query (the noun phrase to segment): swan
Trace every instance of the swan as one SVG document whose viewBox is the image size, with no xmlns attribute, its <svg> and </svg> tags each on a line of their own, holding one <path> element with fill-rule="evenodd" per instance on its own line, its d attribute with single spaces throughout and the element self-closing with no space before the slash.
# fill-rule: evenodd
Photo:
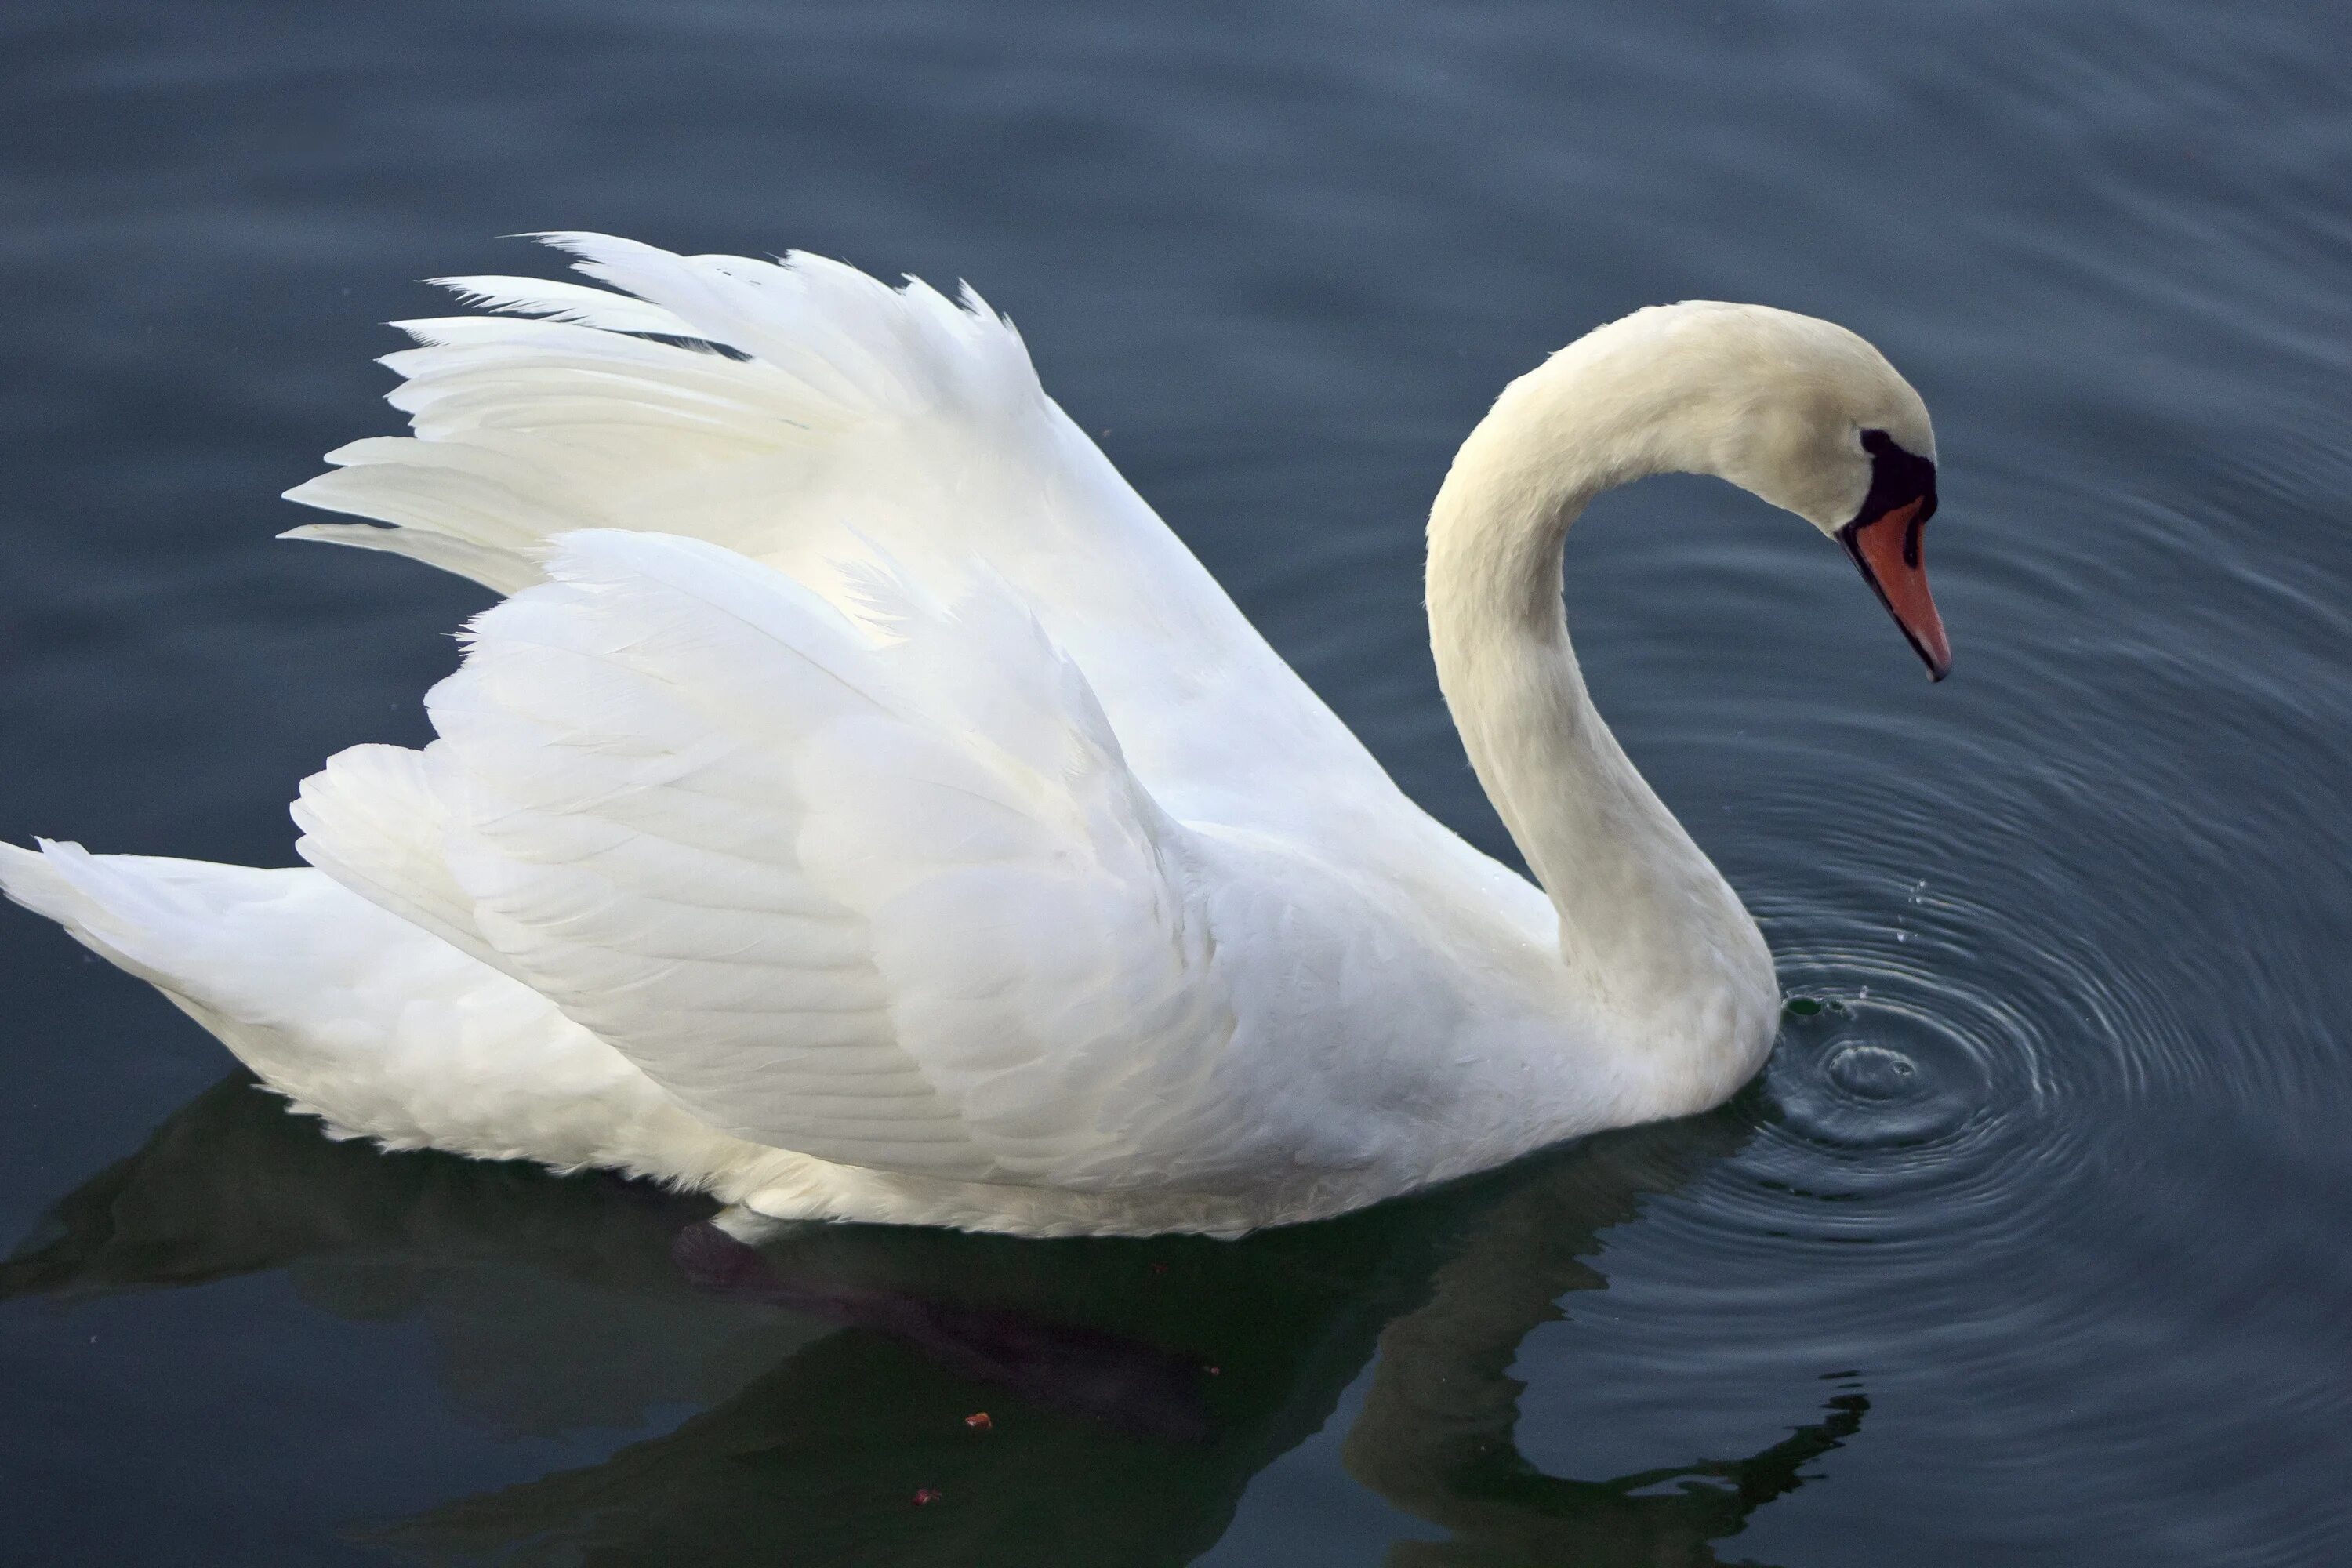
<svg viewBox="0 0 2352 1568">
<path fill-rule="evenodd" d="M 1020 336 L 967 286 L 958 300 L 797 252 L 775 261 L 674 254 L 607 236 L 558 234 L 583 282 L 492 276 L 443 279 L 476 313 L 401 324 L 418 346 L 388 357 L 414 435 L 352 442 L 289 498 L 348 517 L 290 533 L 421 559 L 505 595 L 467 626 L 461 667 L 427 695 L 431 745 L 352 747 L 303 783 L 293 808 L 303 867 L 276 869 L 0 845 L 5 892 L 167 994 L 299 1110 L 385 1147 L 620 1170 L 712 1194 L 742 1225 L 832 1218 L 1042 1235 L 1240 1232 L 1332 1215 L 1601 1130 L 1701 1111 L 1732 1095 L 1764 1062 L 1780 1006 L 1769 950 L 1734 890 L 1637 773 L 1589 699 L 1563 621 L 1562 539 L 1598 493 L 1663 470 L 1717 474 L 1839 540 L 1937 680 L 1951 655 L 1919 558 L 1937 493 L 1933 431 L 1920 397 L 1875 349 L 1840 326 L 1765 306 L 1696 301 L 1646 309 L 1591 331 L 1509 384 L 1458 451 L 1429 514 L 1426 599 L 1435 668 L 1470 760 L 1535 880 L 1479 853 L 1411 802 L 1042 388 Z"/>
</svg>

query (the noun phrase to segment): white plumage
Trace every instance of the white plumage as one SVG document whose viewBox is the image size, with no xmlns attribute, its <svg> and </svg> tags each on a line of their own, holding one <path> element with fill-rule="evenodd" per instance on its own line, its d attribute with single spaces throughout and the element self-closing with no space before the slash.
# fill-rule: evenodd
<svg viewBox="0 0 2352 1568">
<path fill-rule="evenodd" d="M 1768 1047 L 1778 998 L 1756 928 L 1591 712 L 1559 621 L 1557 538 L 1592 492 L 1661 467 L 1711 467 L 1777 500 L 1830 494 L 1852 510 L 1858 418 L 1931 452 L 1915 395 L 1860 340 L 1821 323 L 1746 307 L 1675 307 L 1603 328 L 1514 386 L 1457 461 L 1433 521 L 1432 613 L 1442 676 L 1482 775 L 1551 897 L 1471 849 L 1412 805 L 1039 386 L 1019 337 L 967 289 L 961 304 L 814 258 L 686 258 L 599 236 L 551 236 L 602 288 L 504 277 L 446 280 L 491 314 L 406 323 L 421 347 L 391 357 L 415 437 L 352 443 L 291 498 L 369 520 L 292 531 L 424 559 L 509 595 L 469 627 L 464 666 L 426 699 L 438 740 L 420 752 L 363 745 L 332 758 L 294 805 L 307 868 L 276 871 L 0 846 L 0 884 L 182 1005 L 298 1106 L 390 1145 L 621 1168 L 704 1189 L 763 1215 L 935 1223 L 1036 1233 L 1241 1229 L 1332 1214 L 1597 1128 L 1699 1109 L 1738 1087 Z M 1717 392 L 1825 384 L 1844 445 L 1758 447 L 1691 396 L 1629 423 L 1627 389 Z"/>
</svg>

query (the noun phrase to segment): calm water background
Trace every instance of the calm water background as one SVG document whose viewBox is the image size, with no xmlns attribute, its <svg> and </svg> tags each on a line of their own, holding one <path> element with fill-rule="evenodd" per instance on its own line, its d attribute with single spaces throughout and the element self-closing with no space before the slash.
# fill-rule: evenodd
<svg viewBox="0 0 2352 1568">
<path fill-rule="evenodd" d="M 1790 990 L 1828 1005 L 1790 1024 L 1765 1079 L 1721 1114 L 1572 1149 L 1460 1189 L 1248 1243 L 1034 1244 L 835 1227 L 787 1240 L 731 1290 L 670 1252 L 702 1207 L 618 1184 L 331 1144 L 253 1091 L 196 1026 L 27 914 L 0 910 L 0 1231 L 26 1238 L 0 1287 L 0 1558 L 49 1563 L 437 1561 L 1251 1563 L 2309 1563 L 2352 1559 L 2352 1075 L 2343 1058 L 2352 996 L 2351 539 L 2352 104 L 2343 7 L 2132 0 L 1134 7 L 940 4 L 11 4 L 0 16 L 0 834 L 264 864 L 289 862 L 293 784 L 344 744 L 424 738 L 419 702 L 480 592 L 387 558 L 271 542 L 300 516 L 272 498 L 346 438 L 392 431 L 380 321 L 437 309 L 415 277 L 551 266 L 496 235 L 578 226 L 704 250 L 810 249 L 979 287 L 1020 322 L 1054 391 L 1421 802 L 1507 857 L 1439 705 L 1417 608 L 1420 521 L 1452 448 L 1505 381 L 1590 325 L 1660 299 L 1748 298 L 1835 317 L 1884 346 L 1935 409 L 1945 470 L 1930 553 L 1958 671 L 1935 690 L 1848 566 L 1796 523 L 1715 482 L 1656 480 L 1601 506 L 1570 542 L 1570 618 L 1599 697 L 1633 755 L 1766 921 Z"/>
</svg>

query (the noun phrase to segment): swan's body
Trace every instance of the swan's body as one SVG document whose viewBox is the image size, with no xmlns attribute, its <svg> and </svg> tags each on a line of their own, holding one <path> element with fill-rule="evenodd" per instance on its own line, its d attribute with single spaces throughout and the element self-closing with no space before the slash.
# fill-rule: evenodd
<svg viewBox="0 0 2352 1568">
<path fill-rule="evenodd" d="M 5 890 L 172 996 L 298 1106 L 384 1144 L 647 1173 L 771 1215 L 921 1223 L 1041 1234 L 1239 1230 L 1328 1215 L 1602 1128 L 1696 1111 L 1725 1099 L 1762 1063 L 1779 1011 L 1769 951 L 1733 891 L 1635 773 L 1587 700 L 1560 616 L 1559 538 L 1597 491 L 1668 468 L 1718 472 L 1893 561 L 1866 526 L 1908 500 L 1910 563 L 1933 489 L 1881 504 L 1891 469 L 1856 443 L 1864 429 L 1924 466 L 1933 445 L 1917 397 L 1865 343 L 1825 323 L 1748 306 L 1664 307 L 1600 330 L 1512 385 L 1459 456 L 1432 513 L 1429 603 L 1437 667 L 1474 763 L 1543 889 L 1481 856 L 1412 805 L 1041 389 L 1016 335 L 986 310 L 799 257 L 779 267 L 567 237 L 591 275 L 635 295 L 515 279 L 459 280 L 495 308 L 563 321 L 477 316 L 411 326 L 425 346 L 394 358 L 417 438 L 356 442 L 295 498 L 391 523 L 297 531 L 425 558 L 512 595 L 475 622 L 466 665 L 427 699 L 440 740 L 422 752 L 355 747 L 302 786 L 303 868 L 268 870 L 0 846 Z M 1873 577 L 1926 652 L 1900 565 Z"/>
</svg>

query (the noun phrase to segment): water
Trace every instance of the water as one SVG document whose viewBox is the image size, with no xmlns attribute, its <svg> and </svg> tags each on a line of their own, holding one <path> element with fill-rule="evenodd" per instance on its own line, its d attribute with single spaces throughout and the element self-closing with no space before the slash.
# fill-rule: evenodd
<svg viewBox="0 0 2352 1568">
<path fill-rule="evenodd" d="M 299 516 L 271 498 L 346 438 L 391 431 L 377 322 L 436 308 L 412 277 L 530 266 L 504 232 L 582 226 L 712 251 L 805 247 L 982 288 L 1023 325 L 1051 386 L 1420 801 L 1507 855 L 1438 705 L 1417 613 L 1419 524 L 1451 449 L 1504 381 L 1589 325 L 1662 298 L 1749 298 L 1835 317 L 1880 342 L 1929 399 L 1946 462 L 1931 562 L 1959 662 L 1936 689 L 1848 567 L 1796 524 L 1711 481 L 1654 481 L 1601 505 L 1570 541 L 1570 618 L 1597 694 L 1632 752 L 1764 919 L 1798 1010 L 1762 1079 L 1716 1116 L 1608 1138 L 1407 1204 L 1245 1242 L 1049 1243 L 816 1228 L 748 1259 L 678 1247 L 701 1206 L 615 1183 L 333 1145 L 252 1091 L 194 1026 L 28 915 L 0 912 L 0 1230 L 26 1237 L 0 1281 L 0 1555 L 25 1562 L 1605 1563 L 2310 1563 L 2352 1556 L 2347 1012 L 2352 1012 L 2347 359 L 2352 359 L 2352 112 L 2340 6 L 2121 1 L 1151 8 L 938 5 L 17 5 L 0 16 L 0 834 L 284 864 L 292 784 L 343 744 L 424 738 L 418 702 L 479 592 L 396 562 L 269 542 Z"/>
</svg>

